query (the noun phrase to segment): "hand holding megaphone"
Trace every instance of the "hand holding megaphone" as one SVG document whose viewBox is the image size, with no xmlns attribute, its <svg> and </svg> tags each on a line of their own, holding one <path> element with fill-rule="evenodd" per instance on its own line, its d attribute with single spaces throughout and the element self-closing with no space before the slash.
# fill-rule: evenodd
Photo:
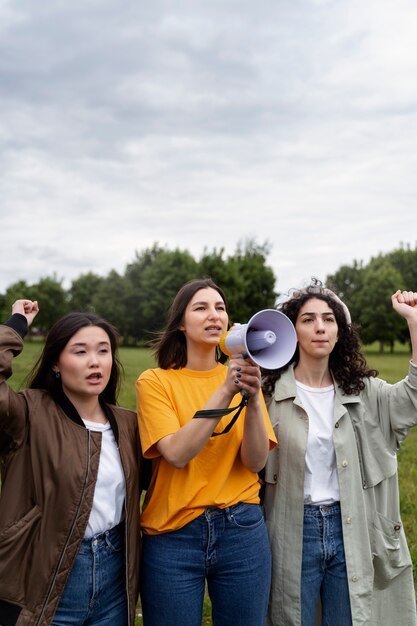
<svg viewBox="0 0 417 626">
<path fill-rule="evenodd" d="M 249 358 L 256 364 L 265 369 L 277 369 L 287 364 L 295 352 L 297 341 L 295 328 L 289 318 L 284 314 L 274 309 L 267 309 L 254 314 L 247 324 L 234 324 L 220 339 L 220 350 L 231 357 L 241 354 L 243 358 Z"/>
</svg>

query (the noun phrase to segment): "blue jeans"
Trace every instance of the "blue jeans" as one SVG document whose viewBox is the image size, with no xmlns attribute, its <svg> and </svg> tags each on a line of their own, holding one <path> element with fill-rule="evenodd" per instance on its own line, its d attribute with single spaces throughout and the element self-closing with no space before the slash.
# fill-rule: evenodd
<svg viewBox="0 0 417 626">
<path fill-rule="evenodd" d="M 91 626 L 95 625 L 106 626 L 126 626 L 128 622 L 127 595 L 126 585 L 123 523 L 111 530 L 82 541 L 80 548 L 75 560 L 51 626 Z"/>
<path fill-rule="evenodd" d="M 303 549 L 301 587 L 301 602 L 302 626 L 315 626 L 318 601 L 320 596 L 322 607 L 322 626 L 352 626 L 352 621 L 343 540 L 341 515 L 339 502 L 329 505 L 312 506 L 306 505 L 304 511 Z"/>
<path fill-rule="evenodd" d="M 261 507 L 255 504 L 239 503 L 226 509 L 209 508 L 197 518 L 177 531 L 161 534 L 144 536 L 143 549 L 141 595 L 144 626 L 201 626 L 203 603 L 206 583 L 212 606 L 213 626 L 263 626 L 267 611 L 271 572 L 271 556 L 268 538 Z"/>
</svg>

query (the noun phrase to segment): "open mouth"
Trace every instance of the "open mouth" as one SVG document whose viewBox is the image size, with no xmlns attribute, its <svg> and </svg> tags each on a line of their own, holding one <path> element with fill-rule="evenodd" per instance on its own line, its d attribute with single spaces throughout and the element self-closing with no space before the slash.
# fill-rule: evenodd
<svg viewBox="0 0 417 626">
<path fill-rule="evenodd" d="M 97 381 L 101 379 L 102 377 L 101 373 L 98 372 L 90 374 L 87 378 L 87 380 Z"/>
</svg>

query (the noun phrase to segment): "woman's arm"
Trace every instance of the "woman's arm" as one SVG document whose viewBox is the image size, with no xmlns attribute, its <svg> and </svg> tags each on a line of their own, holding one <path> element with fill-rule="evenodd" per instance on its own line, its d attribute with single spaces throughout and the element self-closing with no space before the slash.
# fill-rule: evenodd
<svg viewBox="0 0 417 626">
<path fill-rule="evenodd" d="M 260 471 L 265 465 L 269 449 L 269 439 L 265 424 L 264 414 L 260 396 L 261 390 L 261 375 L 259 367 L 250 361 L 244 361 L 244 366 L 243 370 L 246 375 L 245 382 L 240 385 L 248 397 L 248 403 L 246 408 L 244 428 L 244 433 L 240 451 L 242 463 L 251 471 L 256 472 Z"/>
<path fill-rule="evenodd" d="M 402 317 L 406 320 L 409 328 L 412 351 L 412 362 L 417 366 L 417 292 L 409 291 L 403 291 L 399 290 L 391 297 L 394 310 Z"/>
<path fill-rule="evenodd" d="M 182 468 L 202 450 L 210 438 L 221 418 L 192 419 L 174 433 L 161 438 L 156 445 L 158 452 L 171 464 L 178 468 Z M 223 409 L 227 408 L 238 391 L 243 388 L 246 383 L 246 375 L 240 373 L 240 369 L 243 365 L 243 359 L 232 359 L 229 364 L 227 375 L 225 381 L 211 396 L 202 410 Z"/>
<path fill-rule="evenodd" d="M 26 412 L 27 406 L 24 398 L 10 389 L 6 382 L 12 374 L 12 363 L 13 357 L 19 355 L 23 347 L 23 337 L 27 329 L 28 316 L 31 323 L 38 310 L 37 303 L 25 300 L 18 300 L 12 307 L 12 316 L 5 324 L 0 327 L 0 453 L 3 454 L 7 452 L 12 444 L 16 445 L 22 440 L 26 426 Z"/>
<path fill-rule="evenodd" d="M 250 361 L 239 358 L 235 358 L 230 361 L 225 382 L 210 398 L 203 409 L 216 409 L 227 408 L 238 390 L 247 394 L 248 400 L 245 417 L 244 433 L 240 451 L 242 462 L 251 471 L 256 472 L 264 467 L 269 449 L 269 440 L 265 425 L 262 405 L 260 397 L 261 379 L 260 369 Z M 183 467 L 203 449 L 221 418 L 191 420 L 176 432 L 160 439 L 156 446 L 160 454 L 170 463 L 178 468 Z"/>
</svg>

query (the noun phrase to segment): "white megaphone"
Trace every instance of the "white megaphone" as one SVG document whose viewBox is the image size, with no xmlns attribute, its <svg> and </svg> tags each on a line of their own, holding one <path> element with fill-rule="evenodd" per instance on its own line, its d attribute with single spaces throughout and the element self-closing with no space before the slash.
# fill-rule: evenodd
<svg viewBox="0 0 417 626">
<path fill-rule="evenodd" d="M 283 313 L 274 309 L 267 309 L 254 314 L 247 324 L 234 324 L 220 339 L 220 348 L 225 355 L 232 356 L 241 355 L 245 358 L 249 358 L 262 368 L 270 370 L 280 368 L 289 362 L 295 351 L 297 342 L 296 331 L 290 319 Z"/>
</svg>

